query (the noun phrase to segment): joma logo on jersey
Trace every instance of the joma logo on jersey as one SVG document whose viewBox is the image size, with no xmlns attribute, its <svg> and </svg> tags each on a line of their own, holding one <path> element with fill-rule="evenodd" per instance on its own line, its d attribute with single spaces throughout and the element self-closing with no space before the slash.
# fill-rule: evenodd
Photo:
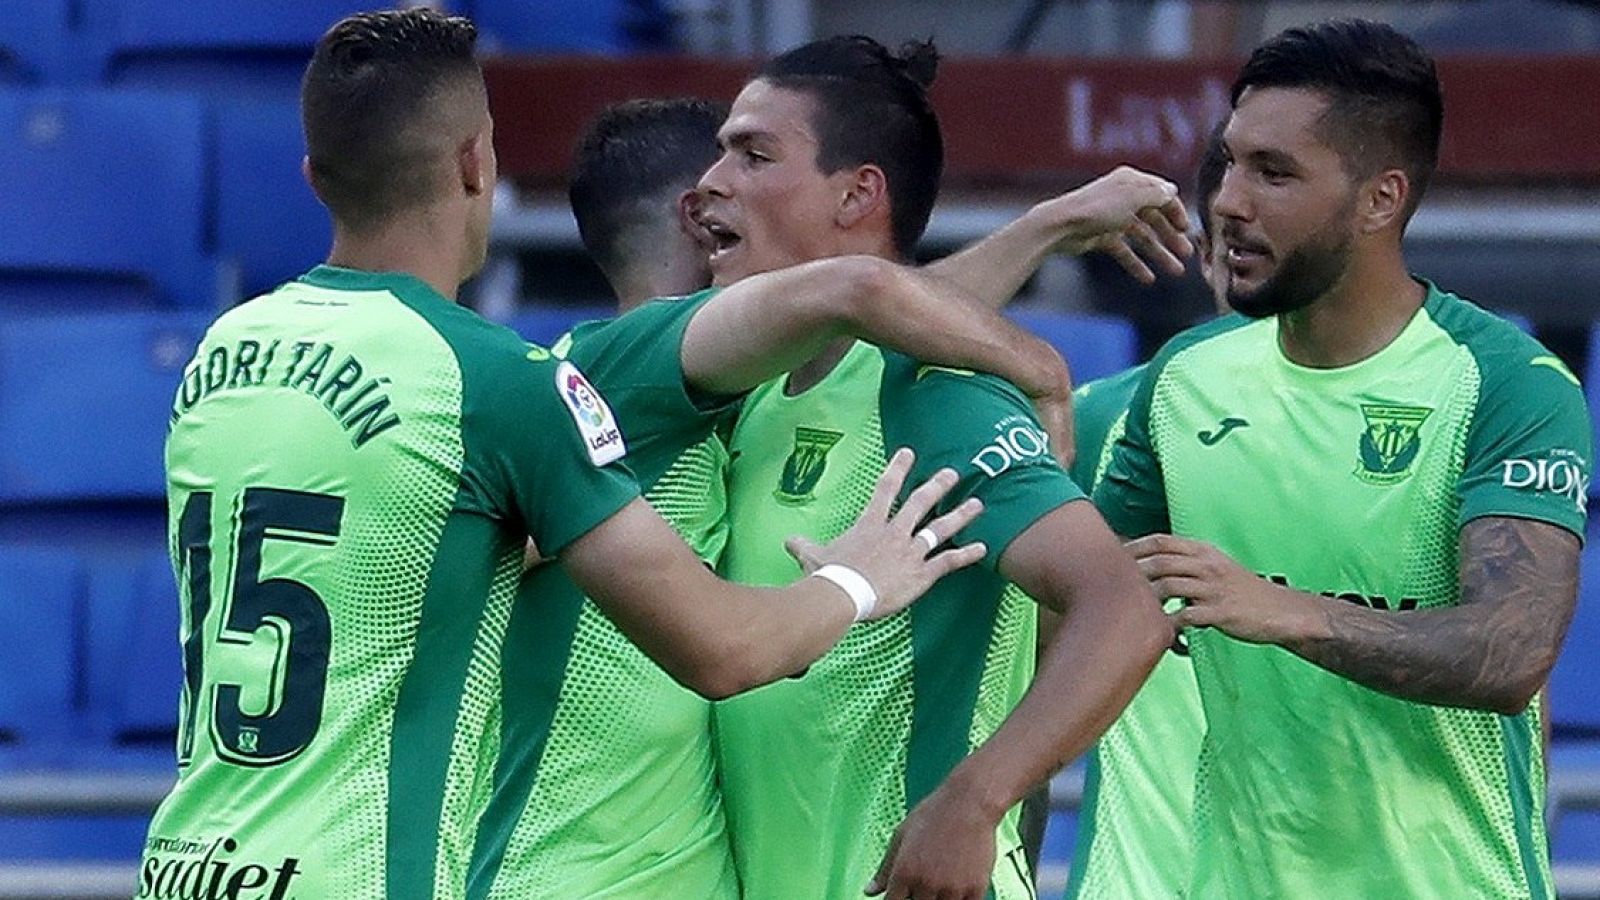
<svg viewBox="0 0 1600 900">
<path fill-rule="evenodd" d="M 825 471 L 829 452 L 844 437 L 841 432 L 798 425 L 795 431 L 794 446 L 785 462 L 774 497 L 781 503 L 788 505 L 802 505 L 814 499 L 814 491 Z"/>
<path fill-rule="evenodd" d="M 996 429 L 1000 431 L 993 440 L 982 448 L 970 461 L 992 479 L 1016 465 L 1028 463 L 1049 455 L 1049 438 L 1043 431 L 1020 418 L 999 424 Z"/>
<path fill-rule="evenodd" d="M 1556 494 L 1570 500 L 1580 513 L 1586 513 L 1590 479 L 1585 473 L 1581 457 L 1569 451 L 1555 451 L 1552 458 L 1534 460 L 1515 458 L 1502 461 L 1502 486 L 1513 489 Z"/>
<path fill-rule="evenodd" d="M 1372 485 L 1393 485 L 1407 478 L 1420 449 L 1420 427 L 1431 414 L 1431 408 L 1381 404 L 1362 404 L 1361 409 L 1367 426 L 1358 439 L 1358 465 L 1353 474 L 1359 479 Z"/>
<path fill-rule="evenodd" d="M 200 841 L 158 838 L 147 841 L 145 858 L 141 866 L 139 897 L 160 900 L 294 900 L 289 891 L 296 876 L 301 874 L 298 858 L 286 857 L 274 868 L 260 863 L 228 858 L 240 848 L 234 838 L 218 838 L 208 844 Z"/>
</svg>

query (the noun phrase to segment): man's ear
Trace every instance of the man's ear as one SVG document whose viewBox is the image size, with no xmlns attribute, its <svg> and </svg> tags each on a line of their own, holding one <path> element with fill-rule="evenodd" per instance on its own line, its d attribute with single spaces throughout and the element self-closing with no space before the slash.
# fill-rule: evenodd
<svg viewBox="0 0 1600 900">
<path fill-rule="evenodd" d="M 485 132 L 480 132 L 460 143 L 456 156 L 461 183 L 468 196 L 477 196 L 494 188 L 489 177 L 488 142 L 489 138 Z"/>
<path fill-rule="evenodd" d="M 1358 227 L 1363 234 L 1372 234 L 1398 224 L 1403 216 L 1412 188 L 1407 174 L 1401 169 L 1388 169 L 1374 176 L 1363 188 L 1358 209 Z"/>
<path fill-rule="evenodd" d="M 698 222 L 698 216 L 703 202 L 699 193 L 692 189 L 685 189 L 678 195 L 676 206 L 679 226 L 686 234 L 695 235 L 703 231 Z"/>
<path fill-rule="evenodd" d="M 868 164 L 855 168 L 842 183 L 843 191 L 836 213 L 835 220 L 840 227 L 848 229 L 875 215 L 887 215 L 889 210 L 889 200 L 886 176 L 879 166 Z"/>
</svg>

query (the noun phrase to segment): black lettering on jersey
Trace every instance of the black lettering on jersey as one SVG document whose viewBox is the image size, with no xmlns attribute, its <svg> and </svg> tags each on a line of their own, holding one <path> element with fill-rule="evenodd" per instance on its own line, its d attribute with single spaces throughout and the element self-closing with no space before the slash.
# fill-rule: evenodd
<svg viewBox="0 0 1600 900">
<path fill-rule="evenodd" d="M 1408 611 L 1416 609 L 1420 599 L 1412 597 L 1401 598 L 1396 604 L 1384 595 L 1366 594 L 1356 591 L 1320 591 L 1320 596 L 1326 597 L 1377 610 L 1391 610 Z M 1282 587 L 1292 587 L 1287 577 L 1280 574 L 1268 574 L 1259 576 Z"/>
<path fill-rule="evenodd" d="M 305 390 L 309 393 L 314 393 L 317 381 L 321 376 L 332 353 L 332 345 L 324 344 L 317 352 L 308 366 L 298 374 L 293 383 L 293 387 L 298 390 Z"/>
<path fill-rule="evenodd" d="M 205 370 L 204 396 L 208 396 L 225 385 L 228 374 L 228 353 L 226 347 L 219 346 L 212 349 L 207 359 Z"/>
<path fill-rule="evenodd" d="M 359 430 L 352 438 L 353 445 L 358 449 L 376 436 L 400 423 L 399 414 L 391 413 L 385 418 L 379 418 L 391 404 L 387 395 L 383 395 L 344 420 L 342 424 L 347 431 L 354 429 L 359 425 Z"/>
<path fill-rule="evenodd" d="M 392 409 L 393 403 L 383 388 L 393 382 L 388 376 L 369 376 L 369 368 L 349 353 L 329 372 L 329 362 L 337 351 L 334 345 L 302 341 L 293 343 L 290 364 L 274 386 L 298 391 L 319 402 L 339 423 L 357 449 L 401 423 L 401 416 Z M 206 397 L 219 390 L 233 390 L 265 386 L 280 340 L 271 341 L 263 355 L 258 340 L 241 340 L 236 347 L 216 346 L 206 353 L 204 364 L 197 359 L 186 371 L 170 420 L 175 422 Z"/>
<path fill-rule="evenodd" d="M 261 364 L 254 378 L 254 384 L 259 385 L 264 383 L 269 372 L 280 341 L 275 339 L 268 347 Z"/>
<path fill-rule="evenodd" d="M 253 340 L 241 340 L 235 353 L 232 375 L 229 378 L 227 387 L 231 389 L 241 386 L 248 386 L 252 385 L 251 372 L 251 367 L 255 362 L 259 353 L 260 347 L 259 343 Z"/>
<path fill-rule="evenodd" d="M 287 369 L 279 384 L 285 388 L 289 385 L 298 367 L 303 360 L 307 351 L 313 346 L 310 342 L 296 342 L 293 346 L 293 356 Z"/>
<path fill-rule="evenodd" d="M 177 406 L 174 410 L 172 418 L 174 422 L 182 413 L 186 412 L 199 402 L 203 394 L 203 389 L 201 371 L 199 365 L 195 364 L 186 371 L 182 382 Z"/>
<path fill-rule="evenodd" d="M 348 414 L 350 410 L 363 400 L 381 384 L 385 384 L 390 381 L 386 377 L 371 380 L 345 402 L 343 406 L 334 411 L 336 416 L 342 418 Z"/>
<path fill-rule="evenodd" d="M 286 900 L 295 877 L 303 873 L 299 857 L 285 857 L 276 865 L 231 858 L 241 847 L 233 838 L 223 837 L 207 843 L 197 841 L 154 838 L 147 842 L 145 858 L 140 868 L 139 898 L 156 898 L 162 900 Z"/>
<path fill-rule="evenodd" d="M 340 394 L 356 384 L 360 379 L 362 372 L 362 366 L 353 356 L 347 356 L 330 378 L 323 382 L 317 392 L 324 405 L 331 411 Z"/>
</svg>

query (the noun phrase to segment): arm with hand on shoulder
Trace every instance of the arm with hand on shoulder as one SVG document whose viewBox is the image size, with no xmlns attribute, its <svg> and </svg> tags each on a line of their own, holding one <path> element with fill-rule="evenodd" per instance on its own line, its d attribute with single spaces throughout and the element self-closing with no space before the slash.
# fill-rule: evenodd
<svg viewBox="0 0 1600 900">
<path fill-rule="evenodd" d="M 937 504 L 957 482 L 953 471 L 943 470 L 915 489 L 897 511 L 892 504 L 913 464 L 910 451 L 896 452 L 857 523 L 823 548 L 803 541 L 791 541 L 790 550 L 811 574 L 784 588 L 748 588 L 717 579 L 645 501 L 637 499 L 562 549 L 558 557 L 576 583 L 623 632 L 681 684 L 712 699 L 723 698 L 800 671 L 832 647 L 854 621 L 876 620 L 902 610 L 945 574 L 983 559 L 983 545 L 973 544 L 933 553 L 918 529 L 930 530 L 942 545 L 981 513 L 981 504 L 975 499 L 925 523 Z"/>
</svg>

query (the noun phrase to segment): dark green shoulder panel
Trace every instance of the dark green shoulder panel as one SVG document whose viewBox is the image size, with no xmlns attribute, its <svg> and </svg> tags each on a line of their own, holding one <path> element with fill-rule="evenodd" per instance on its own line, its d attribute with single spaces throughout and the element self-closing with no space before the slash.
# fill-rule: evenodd
<svg viewBox="0 0 1600 900">
<path fill-rule="evenodd" d="M 1091 490 L 1095 473 L 1114 424 L 1128 409 L 1147 367 L 1139 365 L 1113 375 L 1084 384 L 1074 392 L 1075 455 L 1070 473 L 1077 484 L 1086 492 Z"/>
</svg>

